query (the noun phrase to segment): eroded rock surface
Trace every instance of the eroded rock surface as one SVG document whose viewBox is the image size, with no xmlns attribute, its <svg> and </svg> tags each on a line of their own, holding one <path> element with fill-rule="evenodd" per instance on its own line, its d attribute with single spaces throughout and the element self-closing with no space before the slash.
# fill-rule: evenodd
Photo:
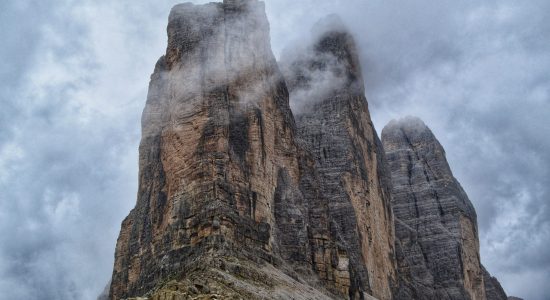
<svg viewBox="0 0 550 300">
<path fill-rule="evenodd" d="M 302 157 L 294 141 L 295 123 L 288 104 L 288 92 L 270 48 L 269 27 L 262 2 L 252 0 L 194 5 L 189 3 L 176 5 L 170 13 L 168 28 L 168 45 L 165 56 L 160 58 L 151 79 L 147 103 L 143 113 L 138 200 L 135 208 L 124 221 L 117 245 L 111 295 L 113 299 L 143 295 L 165 279 L 190 270 L 197 264 L 216 265 L 214 258 L 218 256 L 232 256 L 264 262 L 276 263 L 277 244 L 285 238 L 278 238 L 276 234 L 274 207 L 279 204 L 273 198 L 277 193 L 285 195 L 293 193 L 288 201 L 297 206 L 292 217 L 299 220 L 298 237 L 304 240 L 293 241 L 296 247 L 308 247 L 305 227 L 307 215 L 302 211 L 304 198 L 300 191 L 304 173 L 308 172 L 307 159 Z"/>
<path fill-rule="evenodd" d="M 336 274 L 336 280 L 357 287 L 380 299 L 391 299 L 391 286 L 395 279 L 395 265 L 393 245 L 394 236 L 392 211 L 390 204 L 390 175 L 386 165 L 383 148 L 371 120 L 365 95 L 364 87 L 357 50 L 353 39 L 336 17 L 332 16 L 320 22 L 314 29 L 316 36 L 312 45 L 290 60 L 283 64 L 291 93 L 291 104 L 295 110 L 299 137 L 314 156 L 317 169 L 320 175 L 321 191 L 328 201 L 331 236 L 340 247 L 339 257 L 346 262 L 352 272 L 350 278 Z"/>
<path fill-rule="evenodd" d="M 409 117 L 396 121 L 392 121 L 382 130 L 382 139 L 392 173 L 393 191 L 392 205 L 395 217 L 396 246 L 400 277 L 400 284 L 395 294 L 395 299 L 501 299 L 493 297 L 494 289 L 485 290 L 493 284 L 487 280 L 487 274 L 480 262 L 478 231 L 475 210 L 463 189 L 453 176 L 446 159 L 444 150 L 430 130 L 420 119 Z"/>
<path fill-rule="evenodd" d="M 218 288 L 225 284 L 223 278 L 234 278 L 233 287 L 225 292 L 227 297 L 286 299 L 294 290 L 297 296 L 304 293 L 320 298 L 364 298 L 375 292 L 389 300 L 388 276 L 393 277 L 391 265 L 385 265 L 390 258 L 391 216 L 387 200 L 388 187 L 382 185 L 379 149 L 363 98 L 355 91 L 347 97 L 355 100 L 342 106 L 356 105 L 363 120 L 340 120 L 344 129 L 356 126 L 348 134 L 347 140 L 360 136 L 361 144 L 349 144 L 344 154 L 354 156 L 354 165 L 330 178 L 342 177 L 337 184 L 349 199 L 331 203 L 321 181 L 316 158 L 296 137 L 297 129 L 290 107 L 287 86 L 271 51 L 268 25 L 263 3 L 255 0 L 225 1 L 221 3 L 176 5 L 169 14 L 167 54 L 160 58 L 152 75 L 147 102 L 143 113 L 138 199 L 135 207 L 124 221 L 117 244 L 110 299 L 137 297 L 169 298 L 175 285 L 174 297 L 187 297 L 195 290 L 186 288 L 185 280 L 195 275 L 210 278 Z M 172 279 L 178 284 L 168 285 L 168 294 L 161 292 Z M 358 68 L 354 60 L 351 68 Z M 385 242 L 376 247 L 379 240 Z"/>
<path fill-rule="evenodd" d="M 370 118 L 356 46 L 351 36 L 333 16 L 317 25 L 311 46 L 283 61 L 284 77 L 271 51 L 269 29 L 263 2 L 255 0 L 226 0 L 222 3 L 176 5 L 169 14 L 167 53 L 159 59 L 151 79 L 147 101 L 142 117 L 142 138 L 139 151 L 139 188 L 136 206 L 123 222 L 116 248 L 114 269 L 109 291 L 110 299 L 358 299 L 503 299 L 502 287 L 481 267 L 475 210 L 447 165 L 443 149 L 426 126 L 419 119 L 394 122 L 383 130 L 384 150 Z"/>
</svg>

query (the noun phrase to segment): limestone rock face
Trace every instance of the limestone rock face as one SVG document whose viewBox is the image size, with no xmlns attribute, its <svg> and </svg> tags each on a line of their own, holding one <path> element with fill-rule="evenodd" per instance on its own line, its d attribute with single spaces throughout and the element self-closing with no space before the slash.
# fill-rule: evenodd
<svg viewBox="0 0 550 300">
<path fill-rule="evenodd" d="M 225 255 L 238 256 L 270 262 L 276 261 L 273 255 L 278 240 L 276 233 L 274 209 L 278 204 L 273 195 L 280 195 L 280 202 L 289 201 L 299 206 L 304 199 L 300 191 L 303 173 L 307 172 L 307 159 L 300 156 L 301 151 L 294 142 L 295 124 L 288 103 L 288 94 L 285 83 L 270 48 L 269 27 L 262 2 L 251 1 L 227 1 L 197 6 L 189 3 L 176 5 L 170 13 L 168 28 L 168 45 L 165 56 L 160 58 L 152 75 L 147 102 L 142 116 L 142 136 L 139 159 L 140 166 L 138 200 L 135 207 L 123 223 L 117 245 L 111 292 L 112 299 L 143 295 L 164 280 L 200 264 L 205 257 L 216 266 L 215 256 Z M 295 247 L 307 247 L 304 212 L 297 208 L 292 210 L 298 223 L 296 233 L 303 240 L 293 241 Z"/>
<path fill-rule="evenodd" d="M 395 217 L 396 247 L 400 281 L 395 297 L 397 299 L 502 299 L 497 297 L 493 298 L 494 289 L 485 290 L 493 285 L 493 281 L 487 281 L 488 274 L 480 263 L 478 233 L 476 215 L 474 208 L 459 183 L 453 176 L 445 157 L 445 151 L 429 129 L 420 119 L 410 117 L 396 121 L 392 121 L 382 130 L 382 139 L 392 173 L 393 191 L 392 205 Z"/>
<path fill-rule="evenodd" d="M 389 300 L 389 281 L 394 275 L 391 262 L 392 230 L 388 195 L 380 148 L 360 89 L 354 89 L 341 104 L 343 113 L 358 109 L 356 119 L 337 119 L 338 130 L 348 130 L 346 148 L 340 153 L 354 160 L 352 164 L 339 167 L 338 173 L 317 170 L 319 150 L 314 150 L 297 139 L 297 128 L 290 107 L 287 86 L 271 51 L 268 25 L 263 3 L 255 0 L 227 0 L 222 3 L 176 5 L 169 14 L 167 53 L 160 58 L 151 77 L 147 102 L 142 117 L 142 138 L 139 151 L 139 188 L 136 206 L 123 222 L 116 248 L 114 268 L 109 298 L 185 299 L 193 295 L 207 298 L 211 296 L 240 299 L 285 299 L 366 298 L 373 294 Z M 337 181 L 334 187 L 341 191 L 333 193 L 323 186 L 333 179 Z M 206 291 L 196 287 L 195 281 L 210 282 Z M 352 138 L 361 138 L 361 143 L 351 144 Z M 330 200 L 335 194 L 346 199 Z M 354 60 L 351 69 L 358 67 Z"/>
<path fill-rule="evenodd" d="M 395 279 L 393 216 L 390 204 L 390 174 L 385 161 L 383 148 L 372 123 L 367 103 L 357 50 L 353 39 L 335 17 L 329 17 L 318 24 L 314 29 L 317 33 L 312 45 L 307 49 L 283 65 L 291 93 L 290 100 L 295 112 L 299 137 L 313 155 L 320 178 L 321 191 L 328 200 L 328 212 L 332 239 L 337 243 L 339 250 L 338 257 L 350 268 L 350 278 L 336 274 L 336 280 L 345 290 L 347 285 L 355 286 L 380 299 L 392 299 L 391 286 Z M 317 264 L 318 271 L 323 274 L 332 272 Z"/>
<path fill-rule="evenodd" d="M 167 50 L 155 65 L 142 118 L 142 138 L 139 150 L 139 187 L 136 205 L 123 222 L 116 248 L 114 268 L 108 295 L 109 299 L 402 299 L 506 299 L 502 289 L 480 264 L 476 215 L 471 203 L 449 169 L 443 149 L 428 128 L 419 119 L 392 123 L 383 130 L 383 144 L 379 139 L 370 118 L 357 51 L 353 38 L 333 16 L 318 24 L 310 46 L 285 59 L 280 70 L 271 50 L 268 24 L 263 2 L 255 0 L 225 0 L 221 3 L 198 5 L 187 3 L 174 6 L 169 15 Z"/>
</svg>

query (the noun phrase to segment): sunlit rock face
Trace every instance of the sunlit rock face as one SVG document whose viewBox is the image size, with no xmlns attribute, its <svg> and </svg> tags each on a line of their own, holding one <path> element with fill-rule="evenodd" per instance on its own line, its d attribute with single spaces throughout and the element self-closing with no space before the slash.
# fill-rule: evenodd
<svg viewBox="0 0 550 300">
<path fill-rule="evenodd" d="M 392 205 L 395 217 L 396 247 L 400 280 L 395 299 L 506 299 L 493 296 L 494 292 L 485 289 L 493 284 L 487 281 L 487 274 L 480 262 L 478 231 L 475 210 L 463 189 L 453 176 L 446 159 L 444 149 L 429 129 L 420 119 L 410 117 L 391 122 L 382 130 L 382 139 L 391 171 L 393 184 L 392 197 Z"/>
</svg>

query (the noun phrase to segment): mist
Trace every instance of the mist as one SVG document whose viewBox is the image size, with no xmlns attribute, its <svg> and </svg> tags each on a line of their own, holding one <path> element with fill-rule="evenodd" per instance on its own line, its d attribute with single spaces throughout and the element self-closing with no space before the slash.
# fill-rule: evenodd
<svg viewBox="0 0 550 300">
<path fill-rule="evenodd" d="M 140 117 L 145 103 L 149 78 L 158 59 L 165 51 L 168 14 L 175 1 L 51 1 L 29 1 L 3 2 L 0 6 L 0 38 L 4 41 L 0 51 L 0 129 L 0 261 L 0 295 L 10 299 L 95 299 L 111 277 L 115 244 L 121 222 L 135 204 L 137 187 L 137 153 L 140 136 Z M 378 133 L 392 119 L 410 115 L 421 117 L 443 145 L 453 172 L 468 194 L 477 211 L 480 230 L 481 260 L 490 272 L 499 279 L 508 294 L 530 299 L 545 299 L 550 292 L 550 255 L 547 250 L 550 242 L 550 141 L 547 136 L 550 131 L 550 27 L 550 2 L 539 0 L 526 2 L 504 1 L 463 2 L 449 1 L 389 1 L 267 0 L 266 8 L 271 30 L 271 43 L 276 59 L 282 59 L 286 49 L 302 49 L 311 41 L 313 24 L 327 15 L 338 14 L 353 35 L 359 49 L 369 108 Z M 303 90 L 302 98 L 315 99 L 326 91 Z M 335 82 L 330 74 L 312 74 L 322 82 Z M 303 105 L 297 102 L 292 107 L 298 114 Z"/>
</svg>

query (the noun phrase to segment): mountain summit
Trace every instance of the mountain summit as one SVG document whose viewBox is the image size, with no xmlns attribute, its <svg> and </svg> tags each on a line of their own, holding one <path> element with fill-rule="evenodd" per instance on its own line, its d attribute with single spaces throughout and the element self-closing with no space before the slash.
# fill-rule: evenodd
<svg viewBox="0 0 550 300">
<path fill-rule="evenodd" d="M 421 121 L 391 124 L 384 131 L 384 144 L 379 139 L 370 117 L 356 45 L 343 23 L 333 16 L 316 24 L 311 44 L 278 64 L 272 52 L 264 3 L 256 0 L 227 0 L 222 3 L 198 5 L 187 3 L 174 6 L 169 14 L 167 50 L 155 66 L 142 119 L 142 138 L 139 150 L 139 187 L 136 205 L 123 222 L 116 247 L 114 268 L 108 299 L 497 299 L 502 289 L 480 264 L 475 210 L 447 167 L 442 148 Z"/>
<path fill-rule="evenodd" d="M 492 278 L 481 264 L 479 254 L 479 242 L 476 211 L 459 183 L 454 177 L 447 162 L 444 149 L 428 127 L 419 118 L 407 117 L 390 123 L 382 130 L 382 139 L 391 171 L 393 185 L 392 196 L 392 206 L 395 217 L 397 259 L 401 276 L 399 292 L 395 296 L 401 299 L 507 299 L 497 280 Z"/>
</svg>

